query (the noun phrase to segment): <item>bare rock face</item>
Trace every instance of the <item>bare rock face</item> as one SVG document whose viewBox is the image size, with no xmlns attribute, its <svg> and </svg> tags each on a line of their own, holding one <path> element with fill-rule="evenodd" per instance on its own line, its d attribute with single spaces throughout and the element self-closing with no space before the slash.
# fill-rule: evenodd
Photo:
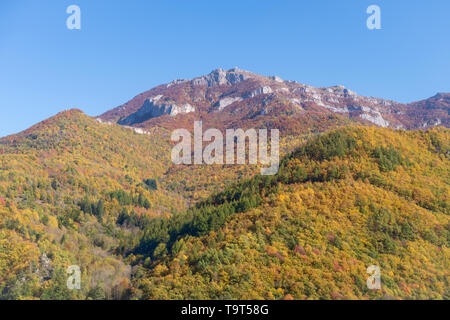
<svg viewBox="0 0 450 320">
<path fill-rule="evenodd" d="M 284 81 L 284 80 L 280 78 L 281 77 L 275 75 L 275 76 L 270 77 L 270 79 L 280 83 L 283 83 Z"/>
<path fill-rule="evenodd" d="M 250 73 L 239 69 L 235 68 L 227 71 L 220 69 L 215 69 L 208 75 L 193 79 L 192 82 L 194 86 L 205 86 L 210 87 L 228 85 L 233 85 L 237 83 L 245 81 L 251 78 Z"/>
<path fill-rule="evenodd" d="M 244 99 L 240 97 L 225 97 L 217 102 L 214 106 L 219 111 L 223 110 L 223 109 L 237 101 L 241 101 Z"/>
<path fill-rule="evenodd" d="M 136 112 L 125 118 L 118 121 L 119 124 L 126 125 L 131 125 L 142 122 L 150 118 L 161 117 L 159 116 L 166 115 L 175 116 L 179 114 L 194 112 L 195 108 L 188 103 L 183 104 L 179 105 L 174 103 L 168 103 L 160 102 L 162 95 L 159 95 L 153 98 L 145 100 L 145 101 L 141 108 Z"/>
<path fill-rule="evenodd" d="M 49 280 L 51 277 L 53 272 L 53 268 L 50 260 L 44 252 L 39 258 L 39 266 L 38 273 L 42 281 L 43 280 Z"/>
<path fill-rule="evenodd" d="M 389 126 L 389 122 L 384 119 L 379 112 L 375 112 L 377 113 L 364 113 L 360 115 L 361 118 L 373 123 L 377 125 L 378 126 L 384 127 L 388 127 Z"/>
<path fill-rule="evenodd" d="M 259 95 L 264 94 L 268 94 L 273 92 L 272 88 L 269 86 L 263 86 L 251 92 L 247 95 L 246 94 L 246 98 L 252 98 Z"/>
</svg>

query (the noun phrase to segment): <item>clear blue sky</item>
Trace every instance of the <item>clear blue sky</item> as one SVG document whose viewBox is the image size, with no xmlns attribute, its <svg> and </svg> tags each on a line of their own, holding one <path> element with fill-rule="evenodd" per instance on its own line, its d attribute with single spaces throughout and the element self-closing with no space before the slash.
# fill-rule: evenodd
<svg viewBox="0 0 450 320">
<path fill-rule="evenodd" d="M 91 115 L 97 115 L 126 101 L 141 92 L 176 78 L 190 78 L 207 73 L 218 67 L 226 68 L 237 67 L 266 75 L 278 75 L 285 79 L 294 80 L 315 86 L 344 85 L 360 94 L 388 98 L 403 102 L 408 102 L 429 97 L 438 92 L 450 92 L 450 0 L 417 0 L 352 0 L 268 1 L 239 0 L 171 1 L 131 0 L 127 1 L 99 0 L 0 0 L 0 136 L 18 132 L 62 110 L 77 107 Z M 382 30 L 368 30 L 366 26 L 366 7 L 374 3 L 381 7 Z M 81 30 L 67 30 L 66 25 L 66 9 L 71 3 L 81 7 Z"/>
</svg>

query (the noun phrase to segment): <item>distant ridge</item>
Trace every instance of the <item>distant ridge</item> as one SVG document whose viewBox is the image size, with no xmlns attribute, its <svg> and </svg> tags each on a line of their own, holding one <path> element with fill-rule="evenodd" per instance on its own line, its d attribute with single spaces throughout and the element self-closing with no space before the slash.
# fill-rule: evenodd
<svg viewBox="0 0 450 320">
<path fill-rule="evenodd" d="M 361 96 L 351 90 L 340 85 L 318 88 L 292 81 L 284 80 L 277 76 L 264 76 L 236 68 L 230 70 L 216 69 L 206 75 L 189 80 L 181 79 L 160 85 L 138 95 L 126 103 L 106 112 L 98 117 L 103 120 L 141 127 L 149 127 L 157 125 L 169 127 L 185 124 L 189 120 L 201 118 L 208 123 L 229 127 L 245 121 L 255 124 L 267 123 L 282 116 L 288 116 L 287 122 L 303 117 L 326 116 L 330 115 L 366 124 L 399 129 L 417 129 L 441 125 L 449 128 L 450 93 L 439 93 L 428 99 L 407 104 L 379 98 Z"/>
</svg>

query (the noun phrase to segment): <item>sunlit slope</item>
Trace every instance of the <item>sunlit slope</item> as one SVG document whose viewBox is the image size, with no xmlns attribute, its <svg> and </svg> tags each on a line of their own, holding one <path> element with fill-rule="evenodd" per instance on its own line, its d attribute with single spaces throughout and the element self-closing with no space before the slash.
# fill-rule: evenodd
<svg viewBox="0 0 450 320">
<path fill-rule="evenodd" d="M 174 214 L 185 211 L 190 204 L 204 198 L 214 190 L 222 190 L 226 185 L 243 177 L 252 176 L 257 170 L 256 166 L 175 166 L 170 159 L 171 149 L 170 132 L 160 128 L 142 131 L 113 124 L 98 122 L 78 110 L 68 110 L 38 124 L 23 132 L 0 139 L 0 297 L 9 299 L 26 298 L 129 298 L 134 296 L 129 280 L 133 277 L 131 265 L 133 258 L 124 259 L 138 243 L 142 230 L 155 217 L 169 217 Z M 72 264 L 79 265 L 83 273 L 82 291 L 67 291 L 65 269 Z M 286 148 L 302 139 L 285 138 Z"/>
<path fill-rule="evenodd" d="M 170 161 L 169 133 L 161 130 L 155 130 L 145 134 L 139 134 L 130 129 L 115 125 L 101 124 L 77 110 L 70 110 L 59 114 L 17 135 L 7 137 L 0 140 L 0 151 L 3 173 L 8 173 L 9 179 L 4 179 L 10 190 L 13 184 L 23 183 L 23 180 L 32 179 L 31 184 L 39 184 L 39 178 L 49 179 L 52 185 L 58 192 L 49 191 L 53 196 L 67 195 L 73 198 L 87 195 L 95 197 L 104 191 L 119 188 L 134 188 L 145 179 L 160 179 L 166 171 Z M 155 193 L 146 194 L 155 205 L 154 209 L 163 213 L 166 205 L 161 198 L 161 194 Z"/>
<path fill-rule="evenodd" d="M 170 159 L 171 145 L 169 131 L 157 127 L 144 134 L 115 124 L 100 123 L 77 110 L 70 110 L 59 114 L 19 134 L 0 139 L 0 297 L 8 299 L 29 298 L 51 299 L 146 298 L 297 298 L 448 298 L 449 236 L 449 130 L 438 128 L 427 131 L 410 132 L 361 127 L 342 128 L 317 138 L 314 130 L 281 137 L 282 154 L 308 140 L 306 144 L 285 158 L 277 176 L 261 177 L 256 166 L 174 166 Z M 366 283 L 368 265 L 379 265 L 383 282 L 381 292 L 367 290 Z M 70 265 L 79 265 L 82 271 L 81 291 L 68 291 L 66 269 Z"/>
<path fill-rule="evenodd" d="M 311 141 L 286 158 L 278 175 L 273 177 L 256 177 L 217 194 L 186 214 L 162 223 L 156 221 L 150 225 L 135 252 L 143 255 L 146 273 L 134 281 L 141 297 L 150 299 L 161 298 L 263 299 L 422 298 L 449 299 L 450 230 L 449 175 L 450 130 L 438 128 L 426 131 L 407 132 L 376 128 L 358 127 L 340 129 Z M 382 290 L 370 291 L 366 285 L 366 268 L 376 264 L 381 270 Z"/>
<path fill-rule="evenodd" d="M 132 268 L 122 261 L 121 254 L 133 245 L 137 232 L 136 227 L 118 224 L 120 215 L 129 214 L 146 220 L 158 216 L 168 216 L 186 206 L 183 196 L 164 189 L 160 183 L 170 161 L 170 149 L 167 131 L 153 131 L 148 134 L 139 134 L 130 129 L 115 125 L 101 124 L 77 110 L 71 110 L 59 114 L 21 133 L 0 139 L 0 296 L 7 298 L 33 297 L 48 298 L 81 298 L 106 292 L 107 297 L 118 298 L 127 293 Z M 79 265 L 83 273 L 83 285 L 81 291 L 68 292 L 65 283 L 65 268 L 69 265 Z"/>
</svg>

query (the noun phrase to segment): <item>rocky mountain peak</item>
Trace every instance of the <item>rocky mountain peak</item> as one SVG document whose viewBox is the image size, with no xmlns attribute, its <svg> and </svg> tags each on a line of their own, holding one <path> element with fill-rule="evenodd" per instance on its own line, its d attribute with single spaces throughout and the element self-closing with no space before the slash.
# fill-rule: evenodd
<svg viewBox="0 0 450 320">
<path fill-rule="evenodd" d="M 253 73 L 243 70 L 238 69 L 240 68 L 234 68 L 227 70 L 220 68 L 214 70 L 210 73 L 208 75 L 199 77 L 192 80 L 194 86 L 204 86 L 211 87 L 227 85 L 233 85 L 237 83 L 245 81 L 253 77 Z"/>
<path fill-rule="evenodd" d="M 239 122 L 248 119 L 255 120 L 259 117 L 274 118 L 287 114 L 294 119 L 295 115 L 303 117 L 318 114 L 326 115 L 334 114 L 339 117 L 377 126 L 409 129 L 422 128 L 438 125 L 449 126 L 450 93 L 440 93 L 429 99 L 408 104 L 404 104 L 389 100 L 358 95 L 353 91 L 341 85 L 318 88 L 293 81 L 286 81 L 277 76 L 262 76 L 236 67 L 228 70 L 220 68 L 215 69 L 208 74 L 190 80 L 180 79 L 165 85 L 161 85 L 141 94 L 124 104 L 100 116 L 102 120 L 141 127 L 159 125 L 168 121 L 172 123 L 182 119 L 188 112 L 203 118 L 216 118 L 220 121 Z M 160 118 L 166 115 L 171 117 Z"/>
</svg>

